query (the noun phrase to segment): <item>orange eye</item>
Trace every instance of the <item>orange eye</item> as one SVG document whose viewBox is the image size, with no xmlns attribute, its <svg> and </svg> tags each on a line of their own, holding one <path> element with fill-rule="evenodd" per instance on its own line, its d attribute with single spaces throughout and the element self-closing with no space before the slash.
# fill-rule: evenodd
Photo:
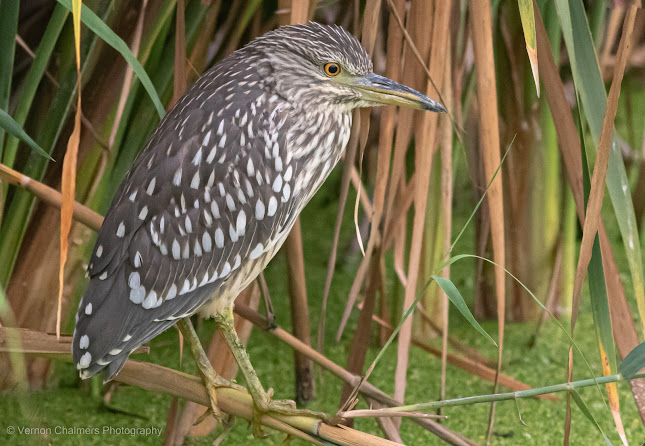
<svg viewBox="0 0 645 446">
<path fill-rule="evenodd" d="M 337 63 L 331 62 L 324 65 L 324 70 L 327 75 L 331 77 L 337 76 L 341 71 L 340 65 Z"/>
</svg>

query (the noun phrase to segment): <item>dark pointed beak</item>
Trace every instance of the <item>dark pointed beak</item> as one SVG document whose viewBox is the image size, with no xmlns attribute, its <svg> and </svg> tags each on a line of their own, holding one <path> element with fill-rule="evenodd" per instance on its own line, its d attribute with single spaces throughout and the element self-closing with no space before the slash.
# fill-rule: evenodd
<svg viewBox="0 0 645 446">
<path fill-rule="evenodd" d="M 352 78 L 349 84 L 360 90 L 363 100 L 376 105 L 398 105 L 436 112 L 446 113 L 447 111 L 444 106 L 425 95 L 411 88 L 399 83 L 393 81 L 386 77 L 371 73 L 365 76 Z"/>
</svg>

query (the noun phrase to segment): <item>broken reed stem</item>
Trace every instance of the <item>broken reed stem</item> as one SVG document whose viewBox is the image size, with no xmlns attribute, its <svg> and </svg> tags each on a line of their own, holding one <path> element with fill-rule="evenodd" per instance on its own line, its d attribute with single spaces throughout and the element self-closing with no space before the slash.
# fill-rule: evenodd
<svg viewBox="0 0 645 446">
<path fill-rule="evenodd" d="M 369 411 L 365 410 L 344 412 L 339 415 L 345 418 L 369 417 L 380 416 L 367 412 L 390 413 L 396 413 L 401 412 L 405 413 L 416 412 L 422 410 L 431 411 L 440 408 L 510 400 L 525 398 L 529 398 L 549 394 L 570 391 L 575 389 L 597 385 L 629 381 L 641 378 L 645 378 L 645 373 L 626 378 L 620 374 L 598 377 L 527 390 L 495 394 L 482 395 L 438 401 L 380 409 Z M 358 411 L 358 415 L 352 413 Z"/>
<path fill-rule="evenodd" d="M 235 309 L 238 314 L 264 330 L 269 332 L 285 342 L 293 348 L 311 359 L 344 381 L 356 385 L 360 381 L 360 377 L 349 372 L 312 348 L 279 327 L 273 327 L 265 317 L 247 307 L 236 305 Z M 5 179 L 11 184 L 19 185 L 27 189 L 54 207 L 61 208 L 61 196 L 58 191 L 0 164 L 0 179 Z M 434 434 L 441 439 L 453 445 L 464 446 L 472 446 L 478 444 L 434 421 L 422 418 L 411 418 L 414 422 Z M 73 218 L 98 232 L 102 224 L 104 217 L 76 201 L 74 205 Z M 360 392 L 387 406 L 393 407 L 402 404 L 368 382 L 363 382 L 360 388 Z M 327 429 L 326 424 L 321 424 L 320 429 L 332 438 L 338 433 L 333 430 Z M 146 387 L 142 384 L 133 384 L 148 390 L 157 390 L 168 392 L 167 388 L 163 386 L 159 389 Z M 192 400 L 206 406 L 210 403 L 205 398 L 203 402 Z M 3 345 L 0 336 L 0 352 Z M 371 439 L 381 440 L 378 436 Z M 202 386 L 202 391 L 206 391 Z M 324 438 L 322 434 L 318 434 Z"/>
</svg>

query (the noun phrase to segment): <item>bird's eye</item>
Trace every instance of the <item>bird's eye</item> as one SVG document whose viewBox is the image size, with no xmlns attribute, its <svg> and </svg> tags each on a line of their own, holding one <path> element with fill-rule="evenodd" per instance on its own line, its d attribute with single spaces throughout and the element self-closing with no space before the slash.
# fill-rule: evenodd
<svg viewBox="0 0 645 446">
<path fill-rule="evenodd" d="M 334 62 L 331 62 L 324 65 L 324 70 L 327 75 L 331 77 L 337 76 L 340 73 L 341 69 L 339 64 Z"/>
</svg>

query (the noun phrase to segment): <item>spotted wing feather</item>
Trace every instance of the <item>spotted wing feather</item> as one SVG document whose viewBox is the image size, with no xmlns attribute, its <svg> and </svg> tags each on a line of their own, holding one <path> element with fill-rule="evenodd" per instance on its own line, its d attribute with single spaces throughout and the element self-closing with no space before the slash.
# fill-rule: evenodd
<svg viewBox="0 0 645 446">
<path fill-rule="evenodd" d="M 107 379 L 111 379 L 120 369 L 132 351 L 170 326 L 179 318 L 195 313 L 201 306 L 213 299 L 234 299 L 239 287 L 255 277 L 266 260 L 263 255 L 279 242 L 275 235 L 284 236 L 295 219 L 293 200 L 285 199 L 285 189 L 290 196 L 294 186 L 293 174 L 286 177 L 286 140 L 284 135 L 278 138 L 270 133 L 277 120 L 285 124 L 287 117 L 278 107 L 265 102 L 270 97 L 260 88 L 236 89 L 232 97 L 227 92 L 227 70 L 236 65 L 234 60 L 219 65 L 195 84 L 164 119 L 136 161 L 117 193 L 99 233 L 88 271 L 90 282 L 80 303 L 73 343 L 73 358 L 83 378 L 89 377 L 105 369 Z M 252 83 L 254 79 L 251 75 L 246 81 Z"/>
</svg>

